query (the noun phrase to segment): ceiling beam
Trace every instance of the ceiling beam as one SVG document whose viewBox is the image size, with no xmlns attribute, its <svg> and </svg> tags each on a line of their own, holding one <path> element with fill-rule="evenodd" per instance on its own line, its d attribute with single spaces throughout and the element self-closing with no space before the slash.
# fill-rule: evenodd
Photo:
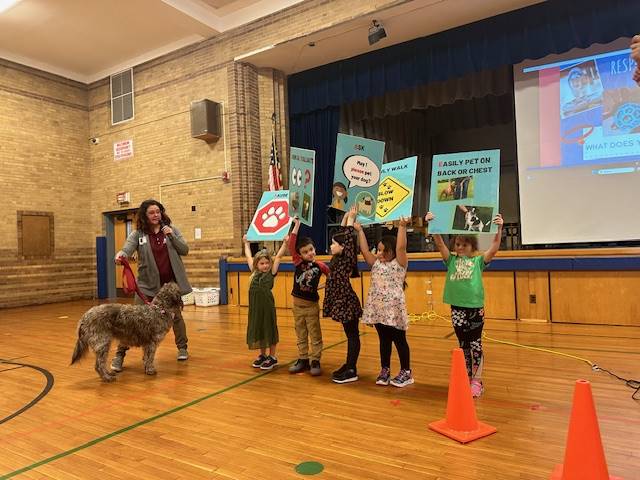
<svg viewBox="0 0 640 480">
<path fill-rule="evenodd" d="M 227 31 L 245 24 L 280 11 L 302 2 L 303 0 L 260 0 L 249 5 L 220 17 L 221 31 Z"/>
<path fill-rule="evenodd" d="M 166 4 L 170 6 L 219 33 L 224 31 L 222 20 L 209 5 L 199 0 L 161 0 Z"/>
<path fill-rule="evenodd" d="M 216 9 L 199 0 L 161 0 L 166 4 L 187 15 L 193 19 L 213 29 L 218 33 L 224 32 L 277 12 L 304 1 L 305 0 L 258 0 L 237 10 L 223 14 L 215 13 L 220 9 Z"/>
</svg>

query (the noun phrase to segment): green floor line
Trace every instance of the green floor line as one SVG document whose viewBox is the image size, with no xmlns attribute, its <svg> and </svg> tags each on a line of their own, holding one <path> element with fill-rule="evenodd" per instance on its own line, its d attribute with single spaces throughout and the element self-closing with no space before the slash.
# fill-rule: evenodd
<svg viewBox="0 0 640 480">
<path fill-rule="evenodd" d="M 65 457 L 109 439 L 172 414 L 239 387 L 268 375 L 272 371 L 268 371 L 251 377 L 247 379 L 204 396 L 155 415 L 85 443 L 79 446 L 55 455 L 0 476 L 0 480 L 8 479 Z M 324 348 L 323 351 L 327 350 L 347 342 L 346 339 Z M 293 364 L 295 359 L 281 366 L 285 367 Z M 367 335 L 364 331 L 360 336 Z"/>
</svg>

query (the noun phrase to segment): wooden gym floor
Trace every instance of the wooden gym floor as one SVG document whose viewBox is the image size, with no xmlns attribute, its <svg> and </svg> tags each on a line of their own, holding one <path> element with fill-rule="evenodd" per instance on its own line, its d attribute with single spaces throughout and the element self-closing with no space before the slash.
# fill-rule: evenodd
<svg viewBox="0 0 640 480">
<path fill-rule="evenodd" d="M 427 424 L 445 415 L 451 349 L 457 344 L 449 324 L 437 318 L 412 324 L 408 335 L 416 384 L 402 389 L 374 385 L 379 366 L 377 337 L 373 329 L 362 327 L 362 348 L 359 365 L 360 382 L 338 386 L 330 381 L 330 372 L 343 363 L 346 347 L 341 327 L 330 320 L 322 320 L 325 346 L 322 377 L 289 374 L 286 367 L 297 357 L 291 312 L 279 311 L 279 370 L 264 374 L 249 367 L 255 353 L 247 351 L 245 341 L 246 310 L 235 307 L 185 308 L 191 359 L 178 363 L 172 333 L 168 334 L 157 355 L 158 376 L 143 375 L 140 350 L 131 350 L 117 382 L 104 385 L 93 371 L 93 353 L 77 365 L 69 366 L 77 319 L 94 301 L 73 302 L 0 311 L 0 479 L 279 479 L 304 478 L 293 469 L 302 462 L 317 461 L 325 467 L 314 479 L 442 479 L 461 480 L 546 479 L 563 457 L 574 382 L 580 378 L 591 380 L 610 474 L 629 480 L 640 479 L 640 403 L 631 399 L 632 390 L 605 373 L 592 371 L 586 363 L 570 358 L 485 340 L 485 395 L 476 402 L 478 418 L 498 428 L 498 433 L 463 446 L 428 429 Z M 640 377 L 640 328 L 537 324 L 488 320 L 485 331 L 492 338 L 557 350 L 590 360 L 627 378 Z M 394 350 L 391 371 L 398 372 L 397 357 Z"/>
</svg>

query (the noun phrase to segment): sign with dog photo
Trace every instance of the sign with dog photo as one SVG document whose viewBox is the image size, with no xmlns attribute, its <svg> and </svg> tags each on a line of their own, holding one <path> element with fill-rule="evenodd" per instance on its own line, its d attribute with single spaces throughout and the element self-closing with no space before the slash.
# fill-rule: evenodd
<svg viewBox="0 0 640 480">
<path fill-rule="evenodd" d="M 332 207 L 339 210 L 348 211 L 352 205 L 356 205 L 358 210 L 357 220 L 361 223 L 372 223 L 375 219 L 380 171 L 384 156 L 384 142 L 338 133 L 334 174 L 334 181 L 332 189 Z"/>
<path fill-rule="evenodd" d="M 382 165 L 378 192 L 375 218 L 365 223 L 382 223 L 399 219 L 401 217 L 411 217 L 413 206 L 414 187 L 417 163 L 417 156 L 407 158 Z"/>
<path fill-rule="evenodd" d="M 500 149 L 479 151 L 434 155 L 432 163 L 432 173 L 429 210 L 436 216 L 429 226 L 429 233 L 452 234 L 469 233 L 495 233 L 498 227 L 491 222 L 499 210 Z"/>
<path fill-rule="evenodd" d="M 298 216 L 302 224 L 312 226 L 315 165 L 315 151 L 295 147 L 291 147 L 290 152 L 289 198 L 289 213 L 291 217 Z"/>
</svg>

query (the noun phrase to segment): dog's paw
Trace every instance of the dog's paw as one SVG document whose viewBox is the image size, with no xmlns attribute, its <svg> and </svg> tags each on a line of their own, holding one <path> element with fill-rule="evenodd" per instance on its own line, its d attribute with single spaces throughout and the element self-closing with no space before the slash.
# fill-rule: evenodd
<svg viewBox="0 0 640 480">
<path fill-rule="evenodd" d="M 156 375 L 157 373 L 157 369 L 156 371 L 155 367 L 148 367 L 146 368 L 145 369 L 145 373 L 148 375 Z"/>
<path fill-rule="evenodd" d="M 117 377 L 115 377 L 117 376 L 112 374 L 110 375 L 105 375 L 101 377 L 104 382 L 109 383 L 115 381 Z"/>
</svg>

